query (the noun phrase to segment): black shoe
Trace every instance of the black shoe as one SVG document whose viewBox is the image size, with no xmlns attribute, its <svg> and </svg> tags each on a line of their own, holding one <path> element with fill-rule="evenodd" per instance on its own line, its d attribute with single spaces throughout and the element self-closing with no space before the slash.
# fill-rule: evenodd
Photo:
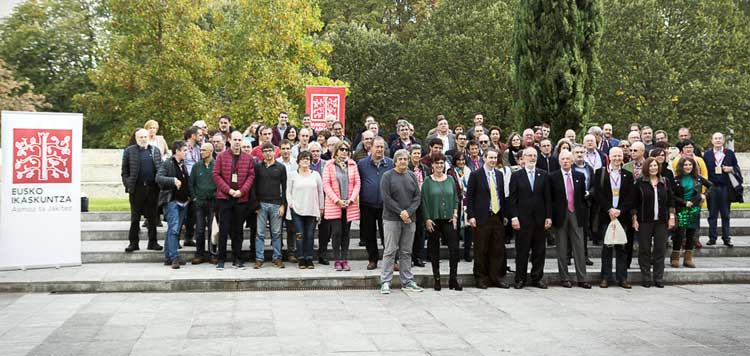
<svg viewBox="0 0 750 356">
<path fill-rule="evenodd" d="M 182 249 L 183 248 L 182 244 L 178 242 L 178 249 Z"/>
<path fill-rule="evenodd" d="M 359 244 L 357 244 L 361 247 L 362 247 L 366 246 L 366 242 L 365 241 L 360 239 Z"/>
<path fill-rule="evenodd" d="M 651 286 L 651 282 L 649 281 L 643 281 L 642 284 L 643 287 L 646 288 L 650 288 Z"/>
<path fill-rule="evenodd" d="M 593 240 L 592 242 L 594 246 L 601 246 L 602 244 L 603 243 L 599 240 Z"/>
<path fill-rule="evenodd" d="M 515 289 L 523 289 L 525 285 L 525 282 L 521 281 L 517 281 L 514 286 Z"/>
<path fill-rule="evenodd" d="M 482 280 L 477 280 L 476 285 L 477 288 L 482 289 L 487 289 L 488 287 L 486 281 Z"/>
<path fill-rule="evenodd" d="M 499 277 L 497 280 L 493 281 L 493 285 L 498 288 L 505 289 L 509 289 L 510 287 L 503 279 L 499 279 Z"/>
<path fill-rule="evenodd" d="M 532 282 L 532 286 L 542 289 L 547 289 L 548 287 L 544 281 L 539 280 L 539 281 Z"/>
<path fill-rule="evenodd" d="M 562 281 L 561 283 L 562 287 L 567 288 L 572 288 L 573 285 L 572 284 L 570 281 Z"/>
<path fill-rule="evenodd" d="M 196 244 L 194 240 L 192 239 L 186 239 L 184 242 L 184 246 L 188 247 L 192 247 L 196 246 Z"/>
<path fill-rule="evenodd" d="M 139 249 L 139 245 L 137 244 L 130 244 L 129 246 L 125 248 L 125 252 L 127 253 L 131 253 L 134 251 L 138 251 Z"/>
<path fill-rule="evenodd" d="M 660 288 L 664 288 L 664 283 L 660 281 L 655 281 L 654 283 L 655 287 Z"/>
<path fill-rule="evenodd" d="M 147 227 L 147 221 L 145 218 L 141 226 L 142 227 Z"/>
<path fill-rule="evenodd" d="M 163 227 L 163 224 L 161 220 L 159 220 L 156 226 L 159 227 Z"/>
<path fill-rule="evenodd" d="M 578 286 L 585 289 L 591 289 L 592 287 L 590 283 L 586 282 L 578 282 Z"/>
<path fill-rule="evenodd" d="M 506 266 L 506 271 L 509 273 L 513 273 L 514 271 L 512 270 L 510 266 Z"/>
<path fill-rule="evenodd" d="M 462 286 L 458 282 L 456 277 L 451 277 L 449 280 L 449 289 L 457 291 L 461 291 L 463 290 Z"/>
<path fill-rule="evenodd" d="M 441 281 L 440 277 L 435 277 L 434 280 L 434 290 L 437 291 L 441 291 Z"/>
<path fill-rule="evenodd" d="M 419 258 L 413 260 L 413 265 L 417 267 L 425 267 L 425 263 Z"/>
<path fill-rule="evenodd" d="M 572 265 L 572 263 L 571 259 L 568 259 L 567 265 L 570 266 Z"/>
<path fill-rule="evenodd" d="M 153 243 L 149 243 L 147 249 L 150 250 L 160 251 L 163 250 L 163 247 L 157 243 L 155 242 Z"/>
<path fill-rule="evenodd" d="M 710 240 L 705 244 L 711 246 L 716 245 L 716 240 Z"/>
<path fill-rule="evenodd" d="M 588 266 L 593 266 L 594 264 L 594 263 L 591 259 L 587 258 L 586 259 L 585 265 L 586 264 Z"/>
<path fill-rule="evenodd" d="M 729 241 L 724 241 L 723 243 L 726 247 L 731 248 L 735 246 Z"/>
<path fill-rule="evenodd" d="M 165 260 L 164 263 L 165 266 L 171 266 L 172 262 L 171 260 Z"/>
<path fill-rule="evenodd" d="M 318 263 L 322 265 L 330 265 L 329 261 L 326 259 L 322 257 L 321 256 L 318 260 Z"/>
</svg>

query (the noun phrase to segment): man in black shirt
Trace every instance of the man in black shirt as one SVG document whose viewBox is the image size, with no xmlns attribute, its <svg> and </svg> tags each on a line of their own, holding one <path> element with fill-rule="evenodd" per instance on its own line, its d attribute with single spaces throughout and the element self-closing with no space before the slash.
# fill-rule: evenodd
<svg viewBox="0 0 750 356">
<path fill-rule="evenodd" d="M 255 246 L 256 261 L 255 269 L 261 268 L 264 260 L 264 246 L 267 222 L 270 222 L 273 255 L 272 260 L 274 265 L 279 268 L 284 268 L 281 251 L 281 225 L 287 204 L 286 197 L 286 190 L 287 176 L 285 166 L 276 161 L 274 155 L 274 146 L 270 143 L 263 143 L 262 149 L 263 161 L 257 164 L 255 169 L 256 175 L 254 188 L 259 206 L 257 212 L 257 234 Z"/>
</svg>

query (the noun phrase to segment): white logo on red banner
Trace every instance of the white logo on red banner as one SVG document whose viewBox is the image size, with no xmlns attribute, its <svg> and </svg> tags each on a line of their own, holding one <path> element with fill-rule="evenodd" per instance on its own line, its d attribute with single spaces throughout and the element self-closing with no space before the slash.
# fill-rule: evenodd
<svg viewBox="0 0 750 356">
<path fill-rule="evenodd" d="M 60 129 L 13 129 L 14 140 L 13 151 L 13 184 L 54 183 L 71 183 L 72 179 L 71 171 L 72 163 L 72 130 Z"/>
</svg>

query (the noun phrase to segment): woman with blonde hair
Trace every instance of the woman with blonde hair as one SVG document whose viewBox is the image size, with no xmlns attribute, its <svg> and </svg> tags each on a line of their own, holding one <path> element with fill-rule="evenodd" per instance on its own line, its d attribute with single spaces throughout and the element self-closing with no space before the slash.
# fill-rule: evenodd
<svg viewBox="0 0 750 356">
<path fill-rule="evenodd" d="M 324 217 L 330 224 L 335 266 L 336 271 L 351 271 L 348 258 L 351 222 L 360 218 L 360 213 L 357 200 L 361 183 L 356 162 L 350 158 L 350 145 L 345 141 L 339 141 L 334 147 L 331 156 L 324 169 L 322 178 L 325 195 L 325 202 Z"/>
<path fill-rule="evenodd" d="M 149 135 L 149 144 L 159 149 L 162 159 L 165 160 L 170 157 L 167 147 L 168 146 L 166 141 L 162 135 L 156 135 L 159 129 L 159 125 L 157 121 L 153 120 L 149 120 L 144 124 L 144 128 L 148 131 Z"/>
</svg>

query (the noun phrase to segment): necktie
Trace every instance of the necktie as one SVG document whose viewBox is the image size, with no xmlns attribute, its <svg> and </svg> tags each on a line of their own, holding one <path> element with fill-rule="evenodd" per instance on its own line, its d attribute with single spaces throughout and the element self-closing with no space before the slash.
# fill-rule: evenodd
<svg viewBox="0 0 750 356">
<path fill-rule="evenodd" d="M 535 179 L 534 175 L 534 171 L 529 171 L 528 173 L 530 185 L 531 186 L 531 190 L 533 193 L 534 189 L 534 183 Z"/>
<path fill-rule="evenodd" d="M 566 187 L 567 205 L 568 211 L 572 213 L 575 211 L 574 202 L 573 189 L 573 185 L 571 177 L 571 176 L 570 172 L 566 173 Z"/>
<path fill-rule="evenodd" d="M 490 175 L 489 180 L 489 184 L 491 200 L 491 209 L 494 215 L 498 213 L 500 208 L 498 199 L 496 186 L 494 172 L 489 172 Z"/>
</svg>

